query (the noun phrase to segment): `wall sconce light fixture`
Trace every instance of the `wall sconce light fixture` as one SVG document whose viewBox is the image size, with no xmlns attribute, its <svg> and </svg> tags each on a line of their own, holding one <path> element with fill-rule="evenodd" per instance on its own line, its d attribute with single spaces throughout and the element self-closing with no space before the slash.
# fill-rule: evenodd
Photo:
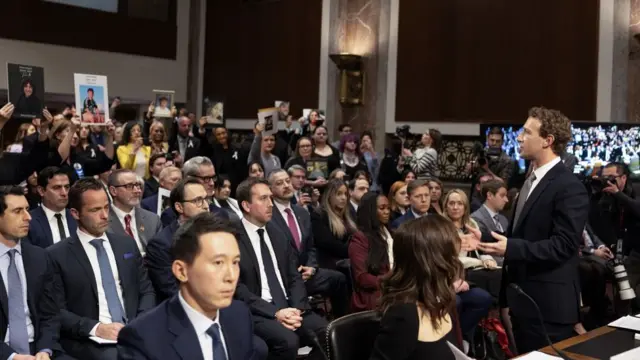
<svg viewBox="0 0 640 360">
<path fill-rule="evenodd" d="M 363 57 L 359 55 L 349 54 L 331 54 L 330 58 L 336 65 L 340 71 L 340 103 L 344 106 L 362 106 L 364 103 L 364 94 L 365 76 L 363 66 Z"/>
</svg>

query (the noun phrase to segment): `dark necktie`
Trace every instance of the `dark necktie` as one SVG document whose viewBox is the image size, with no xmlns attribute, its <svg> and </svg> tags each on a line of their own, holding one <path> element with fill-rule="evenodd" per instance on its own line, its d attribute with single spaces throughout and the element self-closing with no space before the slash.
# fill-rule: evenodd
<svg viewBox="0 0 640 360">
<path fill-rule="evenodd" d="M 90 244 L 96 248 L 97 255 L 101 276 L 102 284 L 110 313 L 112 322 L 125 323 L 125 317 L 123 308 L 117 293 L 117 289 L 111 266 L 103 244 L 104 240 L 102 239 L 95 239 L 90 241 Z"/>
<path fill-rule="evenodd" d="M 213 352 L 213 360 L 227 360 L 227 358 L 222 341 L 220 334 L 220 329 L 219 324 L 215 323 L 205 332 L 212 338 Z"/>
<path fill-rule="evenodd" d="M 300 236 L 297 225 L 296 226 L 296 221 L 293 214 L 291 209 L 286 207 L 285 211 L 287 214 L 287 223 L 290 231 L 294 239 L 296 247 L 299 250 L 301 246 L 301 241 Z"/>
<path fill-rule="evenodd" d="M 514 228 L 518 224 L 518 220 L 521 214 L 521 212 L 525 204 L 531 189 L 533 183 L 536 179 L 535 173 L 532 171 L 530 175 L 525 182 L 519 194 L 515 212 L 514 220 L 513 224 Z"/>
<path fill-rule="evenodd" d="M 288 302 L 280 284 L 277 278 L 276 271 L 272 258 L 264 238 L 264 229 L 258 229 L 257 232 L 260 239 L 260 246 L 263 263 L 273 303 L 278 309 L 282 309 L 288 307 Z"/>
<path fill-rule="evenodd" d="M 67 236 L 66 235 L 64 225 L 62 220 L 62 216 L 60 213 L 56 213 L 54 216 L 56 217 L 57 221 L 58 230 L 60 235 L 60 241 L 65 240 Z"/>
<path fill-rule="evenodd" d="M 8 301 L 9 323 L 9 346 L 18 353 L 26 355 L 30 354 L 29 342 L 24 301 L 24 296 L 22 282 L 17 267 L 15 259 L 17 252 L 16 248 L 8 251 L 10 259 L 7 275 Z"/>
<path fill-rule="evenodd" d="M 131 237 L 135 240 L 131 227 L 131 215 L 127 214 L 124 218 L 125 224 L 125 232 Z"/>
</svg>

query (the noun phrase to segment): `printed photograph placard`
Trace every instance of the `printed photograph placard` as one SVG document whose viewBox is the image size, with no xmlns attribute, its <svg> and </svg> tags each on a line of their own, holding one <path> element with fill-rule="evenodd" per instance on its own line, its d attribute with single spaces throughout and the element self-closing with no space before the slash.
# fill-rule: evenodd
<svg viewBox="0 0 640 360">
<path fill-rule="evenodd" d="M 82 74 L 74 74 L 74 84 L 76 111 L 81 117 L 81 123 L 88 125 L 105 125 L 109 118 L 108 103 L 109 105 L 108 92 L 107 77 L 102 75 Z"/>
<path fill-rule="evenodd" d="M 272 108 L 260 109 L 258 112 L 258 117 L 259 123 L 264 124 L 264 135 L 274 135 L 278 130 L 278 108 L 274 107 Z"/>
<path fill-rule="evenodd" d="M 154 100 L 154 118 L 171 118 L 172 116 L 171 110 L 174 106 L 174 102 L 175 92 L 171 90 L 153 90 Z"/>
<path fill-rule="evenodd" d="M 203 101 L 203 111 L 206 118 L 207 125 L 214 127 L 223 126 L 225 125 L 224 110 L 224 101 L 219 100 L 206 97 Z"/>
<path fill-rule="evenodd" d="M 44 69 L 41 67 L 21 64 L 7 63 L 8 95 L 8 101 L 14 104 L 15 109 L 13 115 L 15 118 L 32 118 L 41 117 L 43 106 L 45 90 L 44 83 Z"/>
</svg>

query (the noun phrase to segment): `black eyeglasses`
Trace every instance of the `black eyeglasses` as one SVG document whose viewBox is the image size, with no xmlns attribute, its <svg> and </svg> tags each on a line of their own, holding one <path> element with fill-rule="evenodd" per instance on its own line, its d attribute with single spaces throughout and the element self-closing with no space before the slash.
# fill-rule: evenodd
<svg viewBox="0 0 640 360">
<path fill-rule="evenodd" d="M 117 185 L 113 185 L 114 187 L 119 188 L 123 187 L 128 190 L 130 191 L 136 189 L 134 188 L 142 189 L 142 184 L 141 184 L 137 182 L 136 183 L 132 183 Z"/>
<path fill-rule="evenodd" d="M 201 207 L 209 200 L 205 197 L 199 197 L 192 199 L 188 200 L 186 199 L 182 201 L 185 202 L 191 203 L 198 207 Z"/>
<path fill-rule="evenodd" d="M 211 181 L 215 182 L 217 179 L 217 175 L 211 176 L 200 176 L 196 175 L 193 177 L 195 177 L 201 180 L 206 183 L 210 182 Z"/>
</svg>

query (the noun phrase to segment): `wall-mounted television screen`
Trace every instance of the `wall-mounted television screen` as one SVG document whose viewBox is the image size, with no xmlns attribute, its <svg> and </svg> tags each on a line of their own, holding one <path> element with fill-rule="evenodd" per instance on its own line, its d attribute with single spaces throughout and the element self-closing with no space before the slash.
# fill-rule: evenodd
<svg viewBox="0 0 640 360">
<path fill-rule="evenodd" d="M 631 172 L 640 176 L 640 126 L 632 124 L 598 123 L 586 123 L 574 122 L 572 126 L 572 139 L 566 148 L 567 152 L 576 156 L 579 164 L 573 172 L 590 175 L 593 171 L 610 162 L 622 162 L 628 165 Z M 522 130 L 522 124 L 509 124 L 500 126 L 506 136 L 503 145 L 503 150 L 519 164 L 521 170 L 526 169 L 525 160 L 520 158 L 517 136 Z M 485 142 L 492 125 L 482 125 L 481 132 L 485 137 Z"/>
</svg>

